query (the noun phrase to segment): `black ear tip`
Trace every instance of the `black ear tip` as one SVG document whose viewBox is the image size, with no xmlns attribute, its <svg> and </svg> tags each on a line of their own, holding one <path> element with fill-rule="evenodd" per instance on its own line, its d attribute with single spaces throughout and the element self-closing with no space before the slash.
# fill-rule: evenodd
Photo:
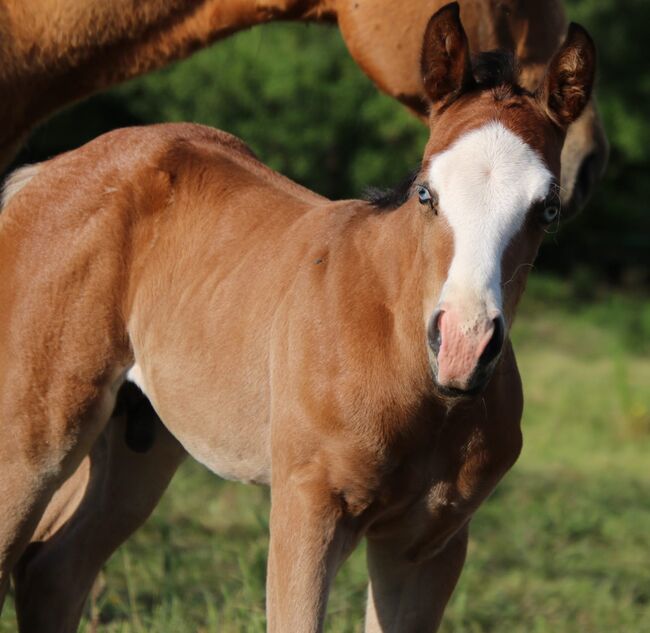
<svg viewBox="0 0 650 633">
<path fill-rule="evenodd" d="M 569 34 L 574 33 L 582 33 L 586 34 L 587 32 L 585 28 L 580 24 L 576 22 L 570 22 L 568 29 Z"/>
<path fill-rule="evenodd" d="M 451 17 L 455 19 L 459 19 L 460 15 L 460 7 L 458 2 L 452 2 L 444 5 L 434 13 L 431 19 L 447 16 Z"/>
<path fill-rule="evenodd" d="M 446 5 L 442 8 L 445 8 L 456 15 L 460 15 L 460 6 L 458 2 L 454 1 Z"/>
<path fill-rule="evenodd" d="M 445 33 L 449 28 L 462 30 L 462 23 L 460 19 L 460 8 L 458 2 L 451 2 L 443 6 L 434 13 L 430 18 L 426 27 L 424 45 L 426 50 L 427 45 L 427 41 L 431 35 Z"/>
<path fill-rule="evenodd" d="M 591 36 L 587 30 L 581 25 L 575 22 L 571 22 L 569 25 L 567 37 L 568 40 L 573 41 L 580 39 L 586 41 L 593 46 L 593 40 Z"/>
</svg>

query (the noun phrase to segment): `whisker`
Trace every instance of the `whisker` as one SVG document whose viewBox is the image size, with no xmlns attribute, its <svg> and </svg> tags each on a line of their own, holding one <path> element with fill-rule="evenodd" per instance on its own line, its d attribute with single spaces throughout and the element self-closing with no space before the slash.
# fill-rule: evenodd
<svg viewBox="0 0 650 633">
<path fill-rule="evenodd" d="M 565 188 L 561 186 L 561 184 L 557 182 L 554 182 L 552 185 L 555 191 L 561 193 L 565 191 Z"/>
<path fill-rule="evenodd" d="M 512 282 L 522 267 L 528 266 L 532 269 L 534 268 L 534 264 L 532 263 L 522 263 L 516 268 L 513 274 L 509 280 L 502 284 L 502 288 L 505 288 L 508 284 Z"/>
</svg>

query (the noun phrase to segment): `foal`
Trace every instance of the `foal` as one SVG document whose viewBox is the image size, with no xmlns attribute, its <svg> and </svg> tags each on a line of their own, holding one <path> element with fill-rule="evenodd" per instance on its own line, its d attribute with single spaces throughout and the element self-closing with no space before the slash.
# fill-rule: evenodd
<svg viewBox="0 0 650 633">
<path fill-rule="evenodd" d="M 370 584 L 365 631 L 435 631 L 464 562 L 469 518 L 520 454 L 521 387 L 508 333 L 530 264 L 547 226 L 558 219 L 557 185 L 564 133 L 590 99 L 596 53 L 587 32 L 575 24 L 550 64 L 540 93 L 533 95 L 518 86 L 498 56 L 481 56 L 473 68 L 457 5 L 451 3 L 431 17 L 424 36 L 421 72 L 431 105 L 430 136 L 417 177 L 402 200 L 389 206 L 361 201 L 331 202 L 293 183 L 258 163 L 244 144 L 227 134 L 195 125 L 166 125 L 117 131 L 12 178 L 0 224 L 0 507 L 5 521 L 0 525 L 1 582 L 5 586 L 51 495 L 85 455 L 111 415 L 117 391 L 130 370 L 173 436 L 197 459 L 222 476 L 272 485 L 271 531 L 267 588 L 268 630 L 277 633 L 321 632 L 329 587 L 338 567 L 363 536 L 367 537 Z M 21 631 L 73 631 L 77 621 L 59 621 L 42 608 L 19 611 Z"/>
</svg>

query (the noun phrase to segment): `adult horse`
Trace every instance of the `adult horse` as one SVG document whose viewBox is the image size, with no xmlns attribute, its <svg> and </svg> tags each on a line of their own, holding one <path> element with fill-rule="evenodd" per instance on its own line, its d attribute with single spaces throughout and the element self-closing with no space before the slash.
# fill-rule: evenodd
<svg viewBox="0 0 650 633">
<path fill-rule="evenodd" d="M 236 31 L 274 20 L 320 21 L 337 23 L 353 58 L 380 89 L 407 105 L 426 122 L 428 102 L 418 69 L 419 47 L 428 17 L 443 4 L 443 0 L 235 0 L 115 0 L 78 2 L 74 0 L 0 0 L 0 93 L 8 98 L 0 100 L 0 170 L 7 164 L 31 128 L 63 106 L 119 82 L 167 64 Z M 544 69 L 566 32 L 566 20 L 561 0 L 460 0 L 461 7 L 472 50 L 510 49 L 516 52 L 521 66 L 521 84 L 533 91 L 541 80 Z M 593 102 L 569 131 L 562 158 L 562 199 L 564 216 L 581 209 L 606 165 L 608 148 L 605 133 Z"/>
<path fill-rule="evenodd" d="M 370 581 L 366 631 L 435 631 L 464 562 L 469 520 L 477 508 L 519 455 L 522 390 L 508 334 L 531 262 L 548 225 L 558 220 L 560 157 L 566 130 L 588 104 L 595 70 L 595 50 L 587 33 L 575 24 L 548 68 L 539 93 L 532 94 L 517 84 L 508 59 L 488 53 L 473 65 L 456 3 L 437 11 L 426 27 L 420 64 L 430 108 L 430 137 L 417 175 L 400 194 L 384 200 L 330 202 L 260 165 L 242 142 L 226 134 L 196 125 L 166 125 L 116 131 L 41 165 L 20 171 L 10 180 L 0 226 L 0 454 L 1 465 L 0 583 L 5 586 L 53 492 L 80 462 L 107 423 L 128 371 L 138 382 L 173 435 L 196 458 L 221 475 L 272 485 L 271 533 L 267 592 L 268 630 L 274 632 L 321 632 L 330 584 L 339 565 L 363 536 L 367 537 Z M 65 572 L 41 559 L 40 575 L 25 573 L 27 588 L 17 590 L 21 631 L 73 631 L 78 615 L 73 599 L 66 608 L 51 603 L 54 591 L 66 602 Z"/>
</svg>

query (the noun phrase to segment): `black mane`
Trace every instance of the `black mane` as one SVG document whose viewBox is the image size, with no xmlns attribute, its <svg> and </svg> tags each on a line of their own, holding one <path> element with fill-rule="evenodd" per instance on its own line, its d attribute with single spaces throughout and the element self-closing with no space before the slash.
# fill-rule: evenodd
<svg viewBox="0 0 650 633">
<path fill-rule="evenodd" d="M 497 50 L 480 53 L 472 58 L 472 73 L 474 78 L 476 90 L 494 90 L 495 98 L 502 100 L 513 95 L 524 94 L 526 91 L 518 85 L 518 69 L 513 53 L 505 50 Z M 380 212 L 394 210 L 406 202 L 409 196 L 419 169 L 414 169 L 394 187 L 385 189 L 373 187 L 366 188 L 362 197 Z"/>
<path fill-rule="evenodd" d="M 409 174 L 393 187 L 385 189 L 373 187 L 366 188 L 363 193 L 363 198 L 379 211 L 387 211 L 395 209 L 406 202 L 410 194 L 412 186 L 420 169 L 412 169 Z"/>
</svg>

